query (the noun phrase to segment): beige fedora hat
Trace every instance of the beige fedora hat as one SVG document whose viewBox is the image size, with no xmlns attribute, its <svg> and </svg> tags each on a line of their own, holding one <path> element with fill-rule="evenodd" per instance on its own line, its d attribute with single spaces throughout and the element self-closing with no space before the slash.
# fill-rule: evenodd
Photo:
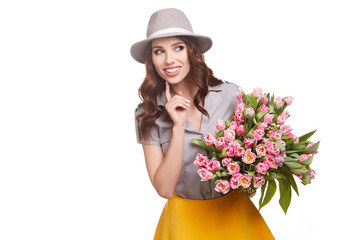
<svg viewBox="0 0 360 240">
<path fill-rule="evenodd" d="M 160 10 L 152 14 L 149 21 L 147 29 L 147 39 L 137 42 L 131 46 L 130 52 L 133 58 L 137 61 L 141 63 L 145 63 L 145 52 L 150 42 L 154 39 L 163 37 L 176 36 L 190 36 L 196 39 L 203 53 L 210 49 L 212 45 L 212 41 L 211 38 L 202 35 L 194 34 L 192 27 L 188 19 L 183 12 L 177 9 L 173 8 L 169 8 Z"/>
</svg>

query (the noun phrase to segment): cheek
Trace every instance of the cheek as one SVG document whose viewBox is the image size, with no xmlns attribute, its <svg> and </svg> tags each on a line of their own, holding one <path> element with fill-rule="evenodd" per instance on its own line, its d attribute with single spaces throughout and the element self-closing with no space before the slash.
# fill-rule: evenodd
<svg viewBox="0 0 360 240">
<path fill-rule="evenodd" d="M 156 70 L 158 74 L 160 74 L 161 66 L 160 62 L 158 58 L 152 58 L 153 63 Z"/>
<path fill-rule="evenodd" d="M 188 74 L 190 70 L 190 63 L 188 59 L 186 59 L 188 58 L 184 59 L 183 64 L 184 62 L 184 66 L 185 74 Z"/>
</svg>

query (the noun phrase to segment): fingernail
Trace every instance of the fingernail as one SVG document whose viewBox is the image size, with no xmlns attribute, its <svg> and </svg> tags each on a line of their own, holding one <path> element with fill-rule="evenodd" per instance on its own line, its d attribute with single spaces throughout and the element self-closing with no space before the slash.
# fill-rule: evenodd
<svg viewBox="0 0 360 240">
<path fill-rule="evenodd" d="M 185 100 L 189 103 L 192 101 L 189 100 Z"/>
</svg>

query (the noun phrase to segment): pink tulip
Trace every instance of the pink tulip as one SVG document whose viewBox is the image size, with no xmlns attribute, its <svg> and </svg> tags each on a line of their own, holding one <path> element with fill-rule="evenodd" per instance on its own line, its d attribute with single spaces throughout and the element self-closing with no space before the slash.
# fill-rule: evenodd
<svg viewBox="0 0 360 240">
<path fill-rule="evenodd" d="M 260 110 L 260 112 L 264 112 L 269 113 L 269 108 L 265 105 L 261 105 Z"/>
<path fill-rule="evenodd" d="M 244 155 L 245 153 L 245 149 L 239 145 L 239 146 L 234 147 L 234 154 L 236 157 L 240 157 Z"/>
<path fill-rule="evenodd" d="M 259 144 L 256 146 L 256 151 L 257 155 L 264 156 L 266 156 L 266 148 L 263 146 L 265 145 Z"/>
<path fill-rule="evenodd" d="M 274 116 L 273 114 L 266 113 L 264 116 L 264 122 L 267 124 L 271 124 L 273 120 Z"/>
<path fill-rule="evenodd" d="M 216 160 L 209 160 L 206 165 L 206 169 L 212 172 L 215 172 L 220 169 L 220 162 Z"/>
<path fill-rule="evenodd" d="M 263 175 L 266 174 L 266 173 L 269 168 L 267 164 L 262 162 L 260 164 L 259 162 L 256 166 L 256 170 L 255 168 L 256 172 L 257 172 Z"/>
<path fill-rule="evenodd" d="M 201 177 L 201 181 L 206 181 L 210 179 L 211 179 L 212 175 L 212 173 L 206 169 L 202 168 L 203 169 L 199 169 L 197 172 L 200 177 Z"/>
<path fill-rule="evenodd" d="M 294 99 L 294 97 L 290 96 L 286 97 L 285 97 L 284 101 L 286 102 L 289 107 L 292 103 Z"/>
<path fill-rule="evenodd" d="M 216 126 L 217 130 L 219 130 L 220 131 L 225 129 L 225 124 L 223 120 L 219 120 L 216 122 Z"/>
<path fill-rule="evenodd" d="M 265 134 L 264 130 L 258 129 L 257 129 L 253 131 L 253 136 L 256 141 L 260 141 L 263 137 Z"/>
<path fill-rule="evenodd" d="M 309 172 L 311 176 L 311 179 L 315 179 L 316 172 L 313 170 L 312 170 Z"/>
<path fill-rule="evenodd" d="M 235 138 L 235 131 L 231 129 L 227 129 L 226 131 L 225 129 L 223 136 L 227 142 L 230 142 L 234 140 Z"/>
<path fill-rule="evenodd" d="M 237 93 L 237 98 L 238 102 L 242 102 L 243 100 L 243 94 L 242 96 L 243 92 L 242 91 Z"/>
<path fill-rule="evenodd" d="M 232 175 L 230 182 L 231 188 L 234 189 L 238 189 L 241 185 L 241 179 L 243 175 L 240 173 L 234 173 L 236 174 Z"/>
<path fill-rule="evenodd" d="M 235 114 L 235 119 L 238 124 L 242 124 L 244 121 L 243 116 L 241 111 L 236 111 Z"/>
<path fill-rule="evenodd" d="M 276 157 L 275 157 L 271 155 L 266 155 L 265 158 L 267 160 L 263 161 L 269 168 L 273 169 L 277 168 L 277 166 Z"/>
<path fill-rule="evenodd" d="M 241 179 L 241 186 L 244 188 L 248 188 L 251 184 L 251 179 L 252 179 L 251 175 L 247 174 L 246 174 L 242 176 Z"/>
<path fill-rule="evenodd" d="M 291 126 L 287 125 L 283 125 L 283 127 L 282 125 L 280 129 L 282 130 L 283 134 L 287 134 L 291 133 L 292 130 Z"/>
<path fill-rule="evenodd" d="M 251 152 L 251 149 L 247 149 L 245 152 L 245 153 L 242 157 L 243 162 L 247 164 L 249 164 L 253 163 L 256 159 L 256 154 Z"/>
<path fill-rule="evenodd" d="M 264 130 L 268 127 L 267 123 L 266 122 L 262 122 L 258 125 L 257 129 Z"/>
<path fill-rule="evenodd" d="M 252 95 L 257 98 L 261 97 L 262 93 L 262 89 L 258 87 L 259 88 L 255 88 L 253 91 Z"/>
<path fill-rule="evenodd" d="M 232 163 L 229 163 L 227 166 L 227 168 L 229 175 L 232 175 L 239 172 L 240 168 L 239 164 L 236 162 Z"/>
<path fill-rule="evenodd" d="M 255 175 L 254 177 L 253 184 L 255 188 L 259 188 L 263 185 L 265 184 L 265 180 L 263 176 L 259 176 Z"/>
<path fill-rule="evenodd" d="M 245 138 L 243 141 L 243 142 L 246 146 L 246 148 L 251 148 L 256 140 L 253 138 Z"/>
<path fill-rule="evenodd" d="M 225 180 L 218 180 L 216 185 L 215 190 L 218 192 L 223 192 L 221 193 L 226 194 L 228 191 L 229 193 L 230 187 L 231 187 L 229 182 Z"/>
<path fill-rule="evenodd" d="M 274 142 L 271 142 L 267 147 L 266 149 L 268 153 L 275 155 L 278 155 L 280 153 L 280 149 L 278 145 Z"/>
<path fill-rule="evenodd" d="M 214 135 L 213 137 L 213 135 L 208 133 L 209 134 L 205 134 L 204 138 L 204 142 L 208 145 L 212 145 L 214 144 L 216 139 Z"/>
<path fill-rule="evenodd" d="M 222 137 L 218 138 L 215 142 L 215 146 L 221 149 L 224 149 L 226 144 L 226 141 L 224 137 Z"/>
<path fill-rule="evenodd" d="M 238 125 L 235 121 L 231 121 L 229 124 L 228 130 L 229 129 L 235 131 L 236 131 L 237 127 L 238 129 Z"/>
<path fill-rule="evenodd" d="M 236 132 L 238 136 L 242 136 L 244 134 L 245 130 L 245 129 L 244 125 L 238 125 L 237 130 L 236 128 Z"/>
<path fill-rule="evenodd" d="M 245 109 L 245 104 L 242 102 L 241 102 L 237 104 L 235 112 L 236 111 L 238 111 L 243 112 Z"/>
<path fill-rule="evenodd" d="M 232 159 L 230 158 L 226 158 L 222 159 L 222 164 L 225 168 L 226 166 L 227 168 L 228 164 L 232 163 Z"/>
<path fill-rule="evenodd" d="M 198 153 L 194 162 L 195 165 L 199 167 L 206 167 L 206 165 L 209 160 L 206 156 L 203 155 Z"/>
<path fill-rule="evenodd" d="M 252 117 L 255 113 L 255 112 L 253 108 L 249 107 L 250 108 L 246 108 L 244 111 L 244 115 L 248 118 Z"/>
</svg>

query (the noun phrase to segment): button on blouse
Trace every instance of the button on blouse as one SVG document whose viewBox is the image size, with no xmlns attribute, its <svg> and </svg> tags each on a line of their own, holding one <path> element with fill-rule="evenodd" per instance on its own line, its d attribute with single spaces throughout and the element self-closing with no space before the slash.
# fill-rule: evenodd
<svg viewBox="0 0 360 240">
<path fill-rule="evenodd" d="M 237 104 L 237 100 L 236 96 L 239 88 L 235 83 L 225 82 L 217 86 L 210 87 L 204 102 L 204 109 L 208 112 L 209 117 L 203 115 L 200 130 L 195 127 L 188 121 L 186 122 L 185 131 L 184 152 L 181 173 L 175 189 L 175 194 L 183 198 L 199 200 L 206 200 L 220 197 L 224 194 L 215 191 L 215 180 L 209 181 L 200 181 L 200 177 L 197 173 L 198 167 L 194 163 L 197 153 L 206 154 L 205 150 L 190 141 L 194 138 L 203 138 L 206 133 L 215 134 L 216 128 L 216 121 L 220 119 L 225 121 L 231 118 Z M 163 113 L 156 121 L 151 131 L 150 138 L 145 140 L 140 138 L 139 131 L 139 120 L 135 121 L 136 125 L 137 141 L 141 143 L 160 146 L 165 156 L 171 136 L 173 124 L 171 120 Z M 158 97 L 157 101 L 158 105 L 164 106 L 166 103 L 165 92 Z M 143 104 L 139 104 L 135 111 L 136 115 L 143 111 Z"/>
</svg>

